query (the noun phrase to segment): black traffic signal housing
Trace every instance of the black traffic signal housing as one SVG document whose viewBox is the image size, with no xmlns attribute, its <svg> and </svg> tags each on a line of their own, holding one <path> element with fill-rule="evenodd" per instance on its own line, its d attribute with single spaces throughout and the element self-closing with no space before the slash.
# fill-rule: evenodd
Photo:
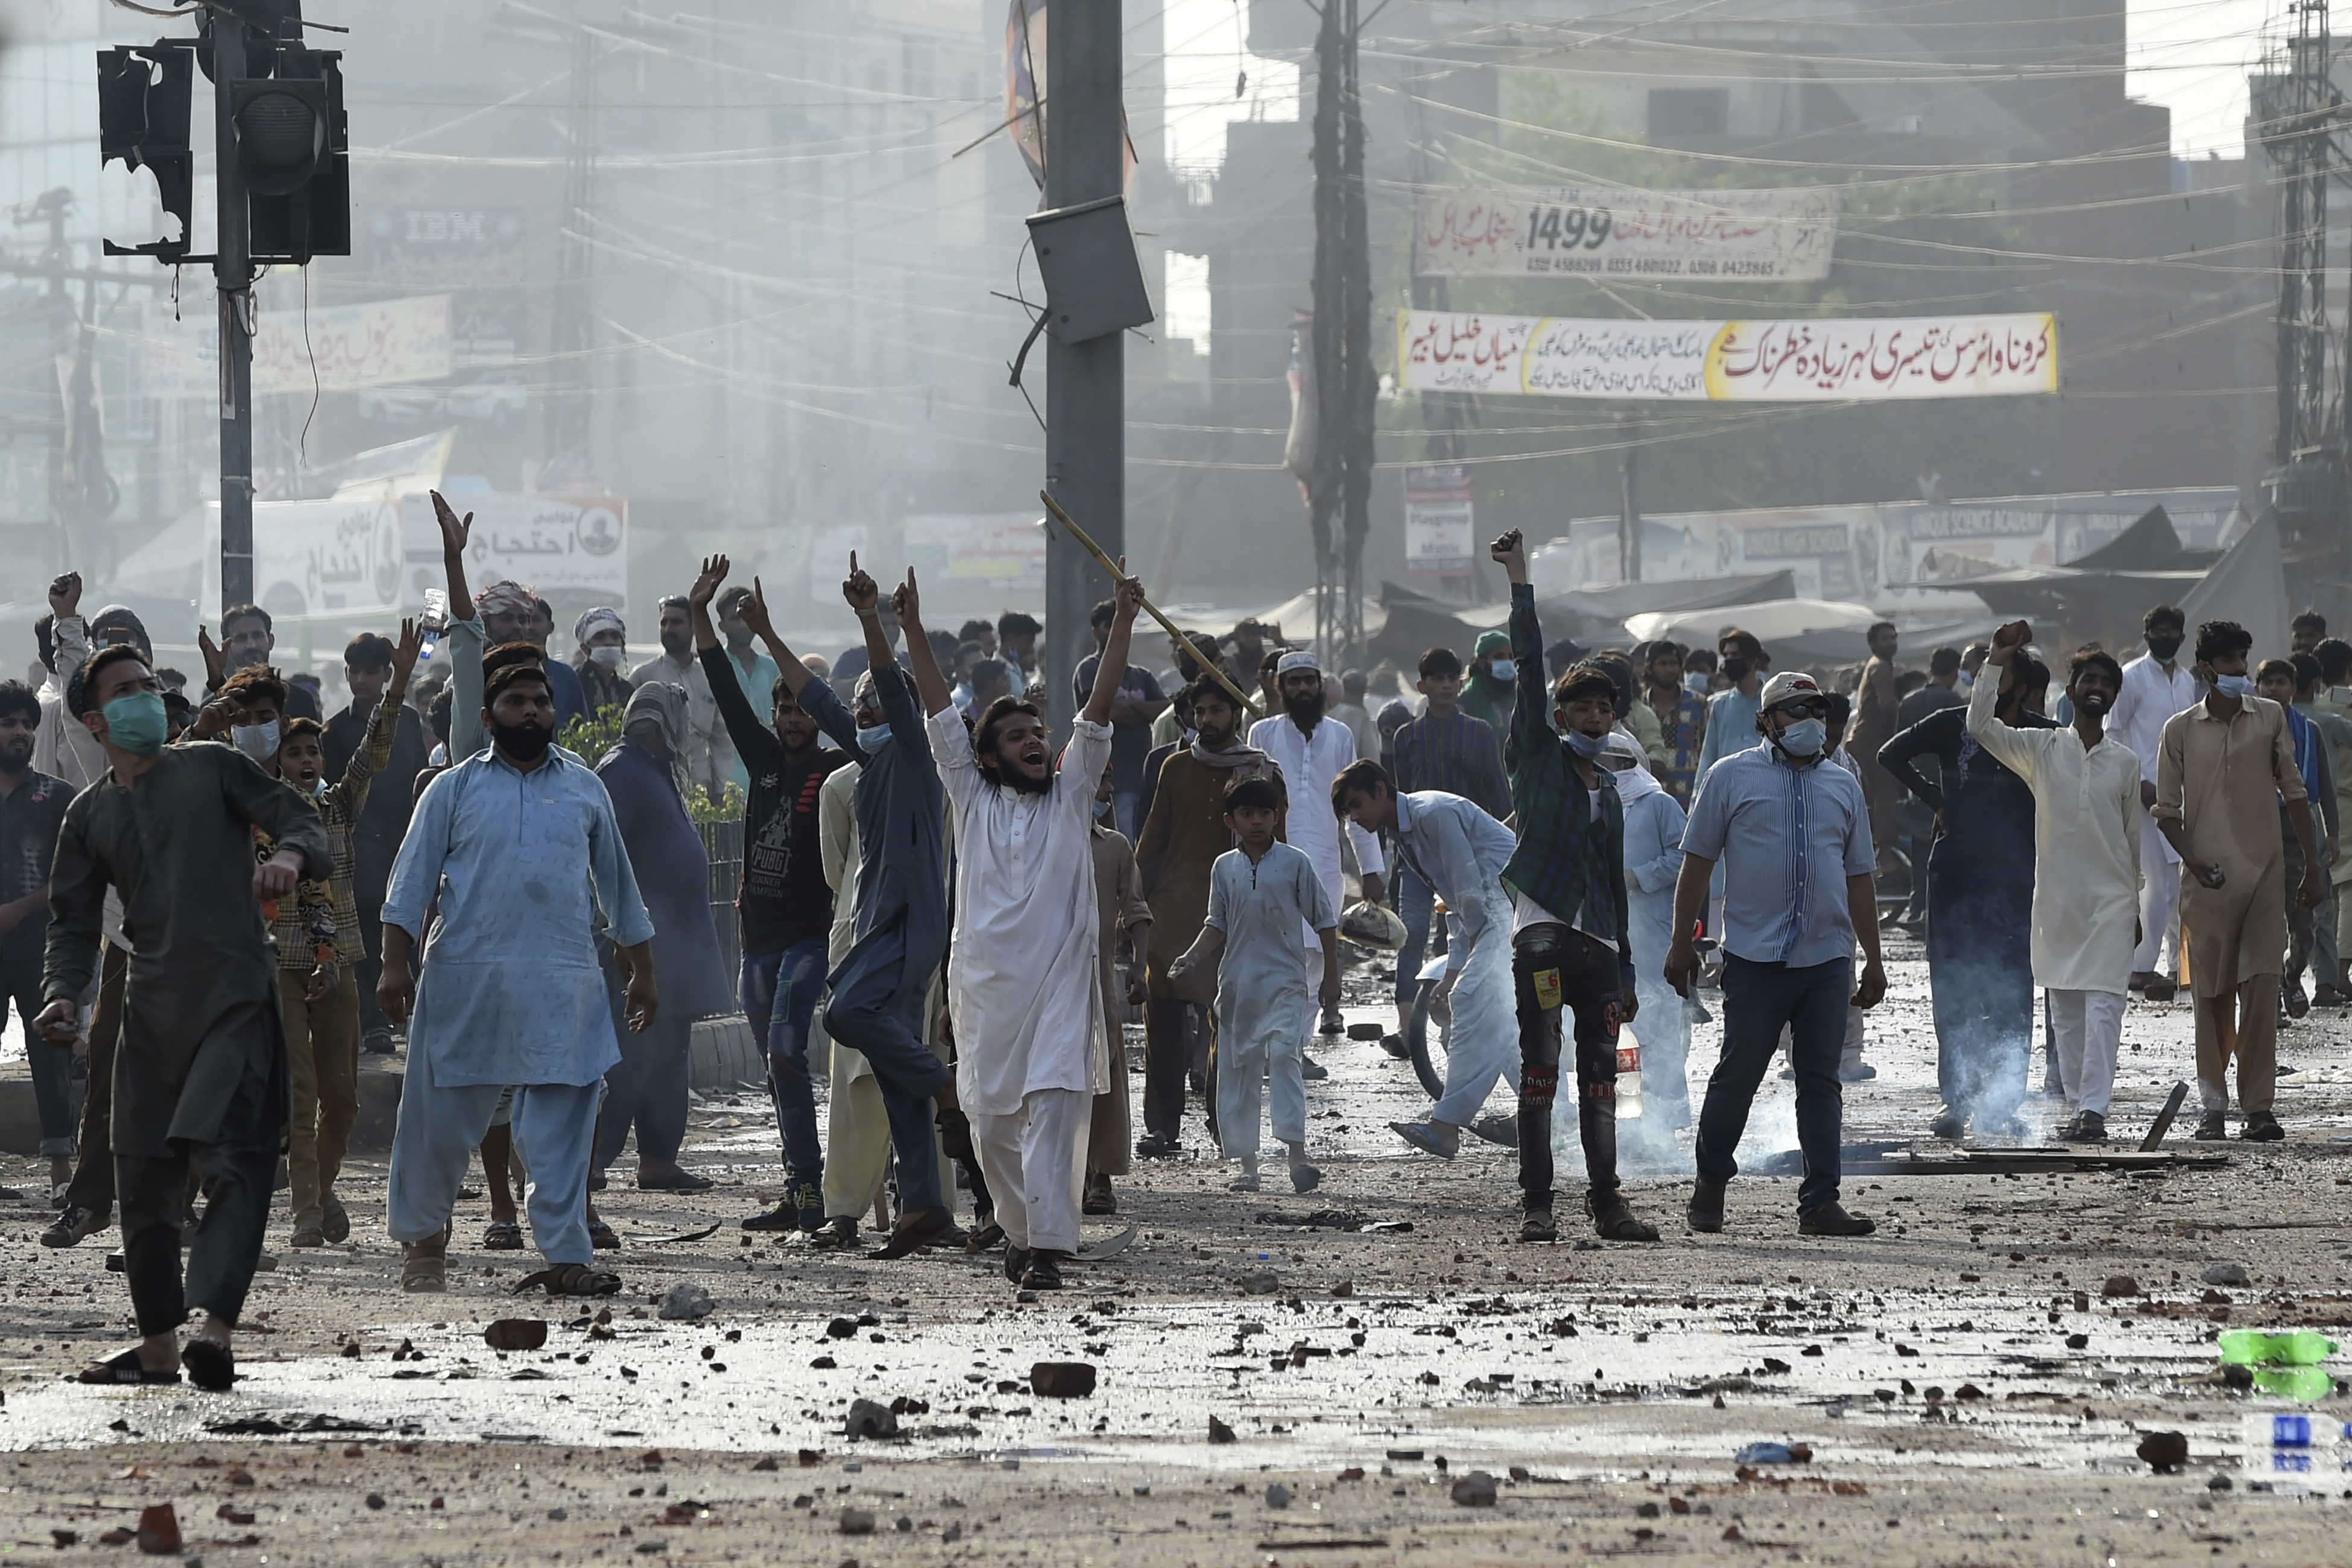
<svg viewBox="0 0 2352 1568">
<path fill-rule="evenodd" d="M 318 255 L 349 256 L 351 249 L 348 133 L 338 52 L 280 47 L 271 60 L 272 75 L 238 79 L 231 85 L 230 116 L 237 145 L 237 175 L 247 193 L 250 253 L 255 262 L 303 265 Z"/>
<path fill-rule="evenodd" d="M 120 157 L 131 170 L 148 168 L 155 176 L 163 207 L 180 222 L 180 237 L 127 247 L 105 241 L 106 255 L 148 255 L 169 266 L 187 257 L 193 234 L 194 156 L 190 142 L 193 57 L 186 48 L 162 43 L 151 47 L 117 47 L 98 54 L 102 163 Z"/>
</svg>

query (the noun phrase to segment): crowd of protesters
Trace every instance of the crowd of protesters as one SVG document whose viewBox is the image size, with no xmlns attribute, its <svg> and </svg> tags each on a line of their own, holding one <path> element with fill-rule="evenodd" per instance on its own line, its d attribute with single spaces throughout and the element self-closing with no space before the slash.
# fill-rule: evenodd
<svg viewBox="0 0 2352 1568">
<path fill-rule="evenodd" d="M 470 522 L 436 495 L 450 618 L 350 641 L 343 709 L 278 666 L 268 613 L 230 608 L 193 692 L 122 605 L 84 615 L 77 575 L 51 584 L 37 684 L 0 683 L 0 974 L 26 1026 L 58 1247 L 119 1225 L 142 1342 L 82 1373 L 85 1382 L 224 1385 L 284 1157 L 293 1248 L 346 1240 L 353 1220 L 336 1186 L 358 1109 L 361 1057 L 405 1047 L 384 1217 L 409 1291 L 446 1289 L 459 1189 L 478 1160 L 492 1199 L 486 1249 L 538 1248 L 551 1295 L 617 1291 L 593 1195 L 632 1145 L 638 1189 L 699 1192 L 713 1183 L 683 1163 L 694 1021 L 740 1009 L 763 1054 L 784 1176 L 775 1200 L 740 1223 L 813 1248 L 856 1247 L 870 1218 L 885 1259 L 946 1246 L 1003 1250 L 1008 1280 L 1057 1289 L 1134 1161 L 1179 1157 L 1194 1098 L 1235 1190 L 1259 1190 L 1264 1116 L 1296 1193 L 1321 1184 L 1307 1125 L 1313 1043 L 1341 1038 L 1342 936 L 1394 955 L 1392 1057 L 1434 1021 L 1448 1044 L 1434 1106 L 1392 1129 L 1406 1149 L 1452 1161 L 1471 1135 L 1517 1152 L 1521 1240 L 1556 1240 L 1553 1107 L 1572 1093 L 1587 1224 L 1603 1239 L 1655 1242 L 1620 1184 L 1621 1094 L 1639 1090 L 1645 1148 L 1689 1131 L 1690 1227 L 1720 1231 L 1739 1142 L 1762 1080 L 1785 1051 L 1804 1164 L 1797 1222 L 1806 1235 L 1871 1235 L 1839 1202 L 1843 1088 L 1866 1078 L 1863 1016 L 1885 996 L 1881 924 L 1925 938 L 1937 1050 L 1936 1137 L 2022 1142 L 2040 999 L 2065 1141 L 2104 1142 L 2127 998 L 2192 996 L 2202 1140 L 2228 1135 L 2234 1059 L 2241 1137 L 2273 1140 L 2278 1025 L 2352 999 L 2341 946 L 2339 824 L 2352 784 L 2352 647 L 2299 616 L 2290 656 L 2249 666 L 2253 632 L 2158 605 L 2130 661 L 2085 645 L 2056 668 L 2022 622 L 1907 670 L 1891 623 L 1848 671 L 1781 668 L 1753 634 L 1593 652 L 1546 639 L 1518 535 L 1492 547 L 1512 586 L 1507 626 L 1374 679 L 1257 623 L 1171 640 L 1166 668 L 1144 663 L 1133 578 L 1095 608 L 1069 734 L 1049 734 L 1037 620 L 1022 613 L 929 628 L 914 573 L 886 588 L 850 558 L 841 594 L 859 637 L 835 658 L 795 652 L 724 555 L 657 608 L 657 656 L 632 664 L 622 612 L 589 607 L 553 650 L 554 611 L 527 584 L 466 580 Z M 724 969 L 703 826 L 740 822 L 734 973 Z M 1703 991 L 1719 999 L 1722 1049 L 1694 1107 L 1685 1057 Z M 1129 1007 L 1144 1024 L 1139 1118 L 1121 1037 Z M 1500 1082 L 1517 1113 L 1481 1114 Z"/>
</svg>

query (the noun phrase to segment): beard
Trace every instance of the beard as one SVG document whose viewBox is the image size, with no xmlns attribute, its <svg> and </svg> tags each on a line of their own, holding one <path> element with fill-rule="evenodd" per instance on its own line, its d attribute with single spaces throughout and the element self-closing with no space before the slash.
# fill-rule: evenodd
<svg viewBox="0 0 2352 1568">
<path fill-rule="evenodd" d="M 1320 689 L 1307 691 L 1287 694 L 1283 697 L 1283 705 L 1287 714 L 1304 730 L 1312 730 L 1323 718 L 1326 709 L 1326 698 Z"/>
<path fill-rule="evenodd" d="M 552 742 L 552 731 L 533 722 L 528 721 L 516 725 L 491 724 L 491 731 L 499 750 L 512 761 L 535 763 L 545 756 Z"/>
<path fill-rule="evenodd" d="M 1018 794 L 1042 796 L 1051 793 L 1054 784 L 1054 774 L 1050 768 L 1041 776 L 1032 778 L 1024 770 L 1007 766 L 1001 757 L 981 764 L 981 771 L 989 782 L 1000 788 L 1008 788 Z"/>
<path fill-rule="evenodd" d="M 1204 749 L 1213 752 L 1220 752 L 1229 749 L 1237 738 L 1235 729 L 1231 726 L 1216 731 L 1196 725 L 1196 733 Z"/>
<path fill-rule="evenodd" d="M 5 743 L 0 743 L 0 771 L 21 774 L 30 767 L 35 749 L 34 737 L 26 735 Z"/>
</svg>

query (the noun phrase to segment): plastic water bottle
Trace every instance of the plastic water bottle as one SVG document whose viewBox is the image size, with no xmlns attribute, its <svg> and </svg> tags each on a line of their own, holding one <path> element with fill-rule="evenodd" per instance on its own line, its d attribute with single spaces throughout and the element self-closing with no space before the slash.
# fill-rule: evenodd
<svg viewBox="0 0 2352 1568">
<path fill-rule="evenodd" d="M 1615 1114 L 1618 1121 L 1637 1120 L 1642 1116 L 1643 1106 L 1640 1066 L 1640 1045 L 1631 1029 L 1621 1025 L 1616 1047 Z"/>
<path fill-rule="evenodd" d="M 442 635 L 449 624 L 449 600 L 446 589 L 434 587 L 425 590 L 425 610 L 418 626 L 422 634 L 420 662 L 428 662 L 433 657 Z"/>
<path fill-rule="evenodd" d="M 2242 1428 L 2245 1472 L 2255 1479 L 2281 1479 L 2291 1482 L 2314 1478 L 2328 1479 L 2342 1475 L 2352 1464 L 2352 1426 L 2334 1418 L 2303 1413 L 2254 1413 L 2244 1415 Z"/>
</svg>

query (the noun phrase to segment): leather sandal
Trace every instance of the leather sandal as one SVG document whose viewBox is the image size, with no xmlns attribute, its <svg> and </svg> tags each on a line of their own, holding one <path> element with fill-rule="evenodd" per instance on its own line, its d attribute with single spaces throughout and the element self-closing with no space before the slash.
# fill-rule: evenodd
<svg viewBox="0 0 2352 1568">
<path fill-rule="evenodd" d="M 1629 1242 L 1656 1242 L 1660 1235 L 1654 1226 L 1640 1220 L 1622 1194 L 1613 1194 L 1604 1206 L 1591 1207 L 1596 1232 L 1602 1239 Z"/>
<path fill-rule="evenodd" d="M 622 1282 L 617 1275 L 599 1270 L 587 1264 L 571 1263 L 551 1265 L 520 1280 L 513 1288 L 515 1294 L 534 1286 L 542 1287 L 550 1298 L 613 1296 L 618 1293 Z"/>
<path fill-rule="evenodd" d="M 946 1232 L 953 1228 L 952 1214 L 944 1205 L 902 1216 L 883 1246 L 866 1256 L 880 1259 L 904 1258 L 919 1248 L 943 1240 Z"/>
<path fill-rule="evenodd" d="M 483 1235 L 481 1245 L 486 1250 L 524 1250 L 524 1240 L 520 1224 L 516 1221 L 493 1221 L 487 1226 Z"/>
<path fill-rule="evenodd" d="M 182 1361 L 191 1381 L 200 1387 L 217 1392 L 228 1391 L 236 1380 L 233 1352 L 228 1345 L 209 1339 L 198 1338 L 189 1342 L 183 1349 Z"/>
<path fill-rule="evenodd" d="M 400 1279 L 404 1291 L 410 1293 L 440 1293 L 446 1289 L 446 1274 L 447 1235 L 446 1230 L 427 1240 L 405 1244 Z"/>
</svg>

